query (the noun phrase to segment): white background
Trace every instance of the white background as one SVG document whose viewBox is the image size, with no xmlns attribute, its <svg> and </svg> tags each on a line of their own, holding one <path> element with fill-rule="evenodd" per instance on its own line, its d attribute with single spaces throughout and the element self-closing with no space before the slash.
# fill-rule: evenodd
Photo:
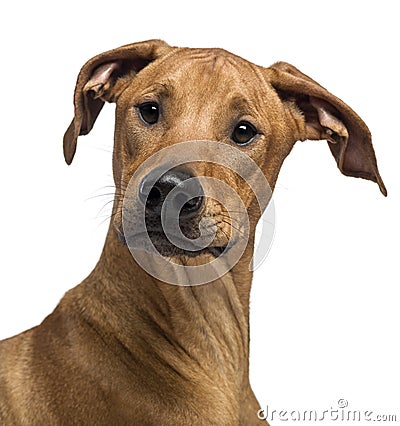
<svg viewBox="0 0 400 426">
<path fill-rule="evenodd" d="M 277 221 L 275 240 L 268 258 L 256 273 L 251 298 L 251 381 L 260 403 L 273 409 L 334 409 L 339 398 L 347 399 L 351 409 L 370 409 L 380 413 L 400 413 L 399 278 L 400 158 L 399 135 L 399 39 L 398 11 L 395 1 L 306 1 L 186 2 L 160 1 L 10 2 L 2 7 L 0 32 L 1 54 L 1 111 L 0 184 L 1 188 L 0 303 L 0 338 L 8 337 L 40 323 L 53 309 L 65 292 L 86 277 L 98 259 L 106 232 L 111 205 L 100 211 L 113 196 L 90 197 L 112 192 L 111 155 L 113 132 L 113 105 L 105 107 L 90 135 L 80 138 L 77 155 L 72 166 L 67 167 L 62 157 L 62 137 L 72 117 L 72 95 L 77 74 L 84 61 L 101 52 L 127 43 L 160 37 L 172 45 L 196 47 L 222 47 L 266 67 L 279 59 L 295 65 L 345 101 L 365 120 L 371 131 L 381 173 L 390 195 L 385 200 L 374 183 L 342 176 L 338 170 L 325 141 L 298 143 L 282 168 L 275 194 Z"/>
</svg>

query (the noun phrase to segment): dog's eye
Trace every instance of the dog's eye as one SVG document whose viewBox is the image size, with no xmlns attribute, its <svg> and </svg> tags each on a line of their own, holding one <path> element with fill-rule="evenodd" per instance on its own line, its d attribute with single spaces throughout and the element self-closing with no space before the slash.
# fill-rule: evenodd
<svg viewBox="0 0 400 426">
<path fill-rule="evenodd" d="M 143 121 L 148 124 L 156 124 L 159 118 L 159 107 L 157 103 L 153 102 L 147 102 L 138 106 L 140 116 Z"/>
<path fill-rule="evenodd" d="M 251 124 L 247 122 L 239 122 L 235 128 L 232 135 L 232 139 L 236 144 L 241 145 L 245 145 L 251 142 L 257 134 L 257 131 L 255 127 Z"/>
</svg>

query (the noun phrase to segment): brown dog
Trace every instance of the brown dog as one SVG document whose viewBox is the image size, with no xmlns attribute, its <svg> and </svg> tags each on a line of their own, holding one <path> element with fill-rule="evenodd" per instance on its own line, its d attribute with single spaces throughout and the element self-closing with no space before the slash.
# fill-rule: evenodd
<svg viewBox="0 0 400 426">
<path fill-rule="evenodd" d="M 83 66 L 78 78 L 74 98 L 75 116 L 64 137 L 65 160 L 70 164 L 74 156 L 78 137 L 90 131 L 105 101 L 116 103 L 116 118 L 113 169 L 116 188 L 113 216 L 101 258 L 90 276 L 66 294 L 55 311 L 39 326 L 0 343 L 0 425 L 252 425 L 263 423 L 257 416 L 259 405 L 249 385 L 249 295 L 252 277 L 248 267 L 253 251 L 254 228 L 261 213 L 254 210 L 253 200 L 244 182 L 219 166 L 195 164 L 170 172 L 147 192 L 146 211 L 150 212 L 152 240 L 162 254 L 177 263 L 202 264 L 219 255 L 235 227 L 216 202 L 199 195 L 185 204 L 183 222 L 189 230 L 199 224 L 199 218 L 214 217 L 217 224 L 216 236 L 209 248 L 189 253 L 175 248 L 156 230 L 162 196 L 191 176 L 208 175 L 228 182 L 243 199 L 250 216 L 250 238 L 242 257 L 230 271 L 210 284 L 186 287 L 167 284 L 144 271 L 133 258 L 126 243 L 122 221 L 123 202 L 128 182 L 141 163 L 161 149 L 183 141 L 196 140 L 218 141 L 246 153 L 256 162 L 273 188 L 281 165 L 297 140 L 326 140 L 341 172 L 349 176 L 361 177 L 377 182 L 384 195 L 386 190 L 379 174 L 368 128 L 353 110 L 314 81 L 289 64 L 278 63 L 269 68 L 261 68 L 221 49 L 193 49 L 172 47 L 161 41 L 154 40 L 129 45 L 98 55 Z"/>
</svg>

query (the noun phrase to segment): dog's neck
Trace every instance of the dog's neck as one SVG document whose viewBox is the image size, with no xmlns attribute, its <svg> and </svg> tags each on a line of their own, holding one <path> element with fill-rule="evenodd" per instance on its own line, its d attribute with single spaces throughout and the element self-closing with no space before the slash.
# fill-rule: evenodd
<svg viewBox="0 0 400 426">
<path fill-rule="evenodd" d="M 239 381 L 238 386 L 242 387 L 248 376 L 249 338 L 249 296 L 251 281 L 251 274 L 248 269 L 252 253 L 252 248 L 246 250 L 244 256 L 232 270 L 219 279 L 209 284 L 190 287 L 184 287 L 163 283 L 147 274 L 134 260 L 128 248 L 120 243 L 114 229 L 110 227 L 102 255 L 95 269 L 79 288 L 81 293 L 79 299 L 85 307 L 85 313 L 98 329 L 113 330 L 111 337 L 143 363 L 150 358 L 153 363 L 148 369 L 154 369 L 154 359 L 158 361 L 159 374 L 168 374 L 169 369 L 179 376 L 189 377 L 194 368 L 198 369 L 210 380 L 232 380 Z"/>
</svg>

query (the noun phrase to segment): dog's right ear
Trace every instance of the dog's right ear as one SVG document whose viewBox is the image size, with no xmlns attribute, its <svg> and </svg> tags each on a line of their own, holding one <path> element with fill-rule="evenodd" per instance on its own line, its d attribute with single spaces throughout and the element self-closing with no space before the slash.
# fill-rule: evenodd
<svg viewBox="0 0 400 426">
<path fill-rule="evenodd" d="M 296 140 L 327 140 L 331 152 L 336 161 L 338 167 L 344 175 L 367 179 L 377 183 L 382 193 L 386 196 L 387 192 L 379 172 L 369 129 L 360 117 L 346 104 L 340 99 L 329 92 L 315 81 L 288 63 L 279 62 L 266 69 L 265 74 L 278 95 L 296 123 Z"/>
<path fill-rule="evenodd" d="M 74 117 L 64 136 L 63 142 L 65 162 L 70 165 L 75 155 L 78 136 L 88 134 L 92 128 L 105 102 L 106 101 L 113 102 L 113 91 L 119 78 L 131 73 L 138 72 L 151 62 L 160 57 L 165 55 L 172 48 L 167 44 L 160 40 L 150 40 L 120 47 L 98 55 L 88 61 L 82 68 L 78 76 L 74 96 Z"/>
</svg>

